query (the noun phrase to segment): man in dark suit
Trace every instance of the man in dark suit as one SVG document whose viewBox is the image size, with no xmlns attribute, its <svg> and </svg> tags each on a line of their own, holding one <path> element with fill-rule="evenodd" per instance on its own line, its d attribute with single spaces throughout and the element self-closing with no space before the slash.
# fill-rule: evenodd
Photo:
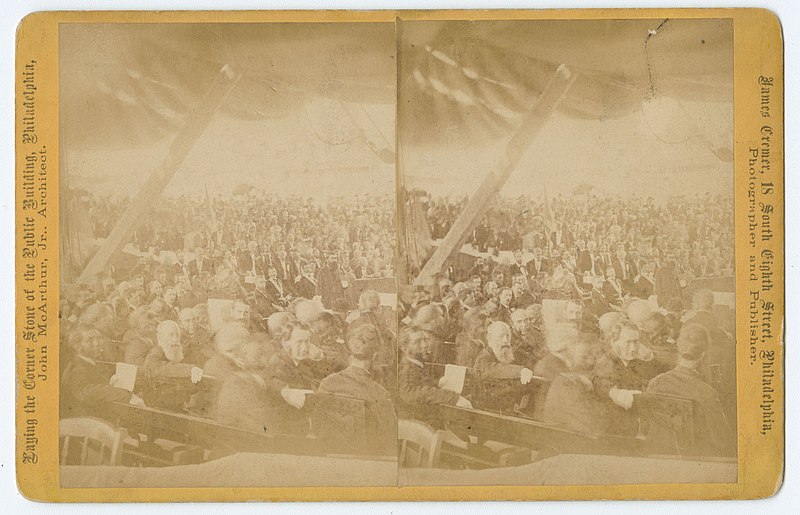
<svg viewBox="0 0 800 515">
<path fill-rule="evenodd" d="M 257 253 L 257 242 L 251 241 L 246 247 L 244 241 L 240 240 L 237 244 L 236 260 L 237 272 L 241 275 L 251 274 L 255 272 L 255 261 Z"/>
<path fill-rule="evenodd" d="M 374 275 L 374 271 L 372 269 L 368 264 L 367 258 L 363 257 L 359 260 L 356 268 L 352 270 L 354 274 L 357 279 L 363 279 L 368 278 Z"/>
<path fill-rule="evenodd" d="M 321 297 L 322 303 L 326 308 L 331 309 L 338 303 L 347 302 L 343 282 L 342 274 L 340 270 L 336 253 L 330 252 L 327 257 L 327 265 L 319 270 L 317 277 L 317 292 Z"/>
<path fill-rule="evenodd" d="M 600 276 L 594 276 L 592 279 L 592 289 L 590 292 L 590 297 L 588 309 L 591 314 L 598 318 L 604 314 L 613 310 L 604 292 L 605 280 Z"/>
<path fill-rule="evenodd" d="M 268 270 L 269 277 L 264 286 L 264 292 L 273 299 L 275 305 L 283 308 L 287 307 L 292 297 L 288 289 L 285 287 L 284 282 L 279 279 L 278 273 L 275 267 L 269 267 Z"/>
<path fill-rule="evenodd" d="M 694 293 L 692 301 L 692 308 L 684 325 L 696 324 L 705 328 L 709 335 L 709 346 L 700 371 L 704 380 L 719 392 L 721 401 L 728 415 L 732 418 L 735 413 L 736 406 L 735 355 L 735 347 L 734 339 L 722 329 L 714 311 L 714 293 L 707 289 L 699 289 Z"/>
<path fill-rule="evenodd" d="M 202 246 L 195 249 L 195 258 L 188 263 L 188 271 L 190 278 L 200 277 L 206 271 L 213 275 L 214 273 L 214 264 L 212 259 L 205 255 L 205 250 Z"/>
<path fill-rule="evenodd" d="M 567 229 L 563 228 L 563 224 L 560 222 L 556 222 L 556 228 L 552 233 L 551 231 L 550 239 L 554 247 L 558 247 L 563 245 L 566 246 L 571 246 L 574 242 L 574 237 L 571 232 Z"/>
<path fill-rule="evenodd" d="M 63 363 L 60 378 L 61 389 L 60 404 L 60 415 L 65 418 L 87 415 L 102 416 L 111 402 L 123 402 L 143 406 L 144 401 L 129 391 L 112 386 L 109 382 L 111 374 L 103 372 L 94 359 L 98 356 L 97 349 L 101 348 L 102 334 L 97 330 L 87 326 L 79 326 L 70 333 L 69 340 L 68 359 Z"/>
<path fill-rule="evenodd" d="M 283 246 L 279 246 L 273 261 L 273 265 L 277 272 L 277 276 L 286 287 L 290 283 L 286 281 L 294 281 L 291 277 L 291 272 L 288 259 L 287 258 L 287 254 Z"/>
<path fill-rule="evenodd" d="M 647 300 L 654 293 L 655 281 L 653 276 L 654 264 L 651 262 L 647 262 L 642 265 L 639 275 L 635 277 L 631 294 L 636 297 Z"/>
<path fill-rule="evenodd" d="M 611 264 L 615 271 L 616 278 L 620 283 L 625 293 L 629 292 L 633 286 L 634 280 L 638 274 L 638 270 L 633 262 L 630 258 L 630 253 L 626 252 L 624 243 L 619 243 L 616 247 L 616 252 L 611 259 Z"/>
<path fill-rule="evenodd" d="M 403 357 L 399 365 L 398 378 L 398 399 L 401 405 L 407 410 L 414 410 L 427 405 L 445 404 L 471 408 L 471 403 L 454 391 L 438 387 L 438 376 L 430 366 L 426 366 L 431 358 L 433 351 L 433 345 L 425 331 L 414 328 L 408 328 L 401 333 L 401 345 L 403 349 Z"/>
<path fill-rule="evenodd" d="M 650 381 L 646 392 L 693 400 L 694 453 L 702 455 L 721 456 L 735 456 L 736 448 L 735 432 L 724 412 L 719 393 L 703 379 L 701 369 L 703 360 L 710 348 L 709 333 L 702 325 L 687 323 L 682 328 L 677 340 L 677 347 L 679 356 L 677 366 L 672 370 L 657 376 Z"/>
<path fill-rule="evenodd" d="M 549 261 L 543 257 L 543 253 L 541 247 L 536 247 L 533 251 L 534 258 L 527 262 L 528 277 L 538 279 L 543 274 L 549 273 L 550 271 Z"/>
<path fill-rule="evenodd" d="M 305 435 L 309 429 L 309 414 L 304 410 L 306 394 L 315 391 L 315 381 L 302 366 L 305 361 L 319 361 L 323 358 L 321 350 L 311 342 L 311 333 L 305 325 L 297 322 L 290 322 L 286 325 L 281 349 L 272 356 L 265 367 L 265 381 L 269 396 L 270 411 L 274 429 L 278 432 Z"/>
<path fill-rule="evenodd" d="M 494 409 L 498 409 L 504 412 L 513 410 L 515 404 L 521 400 L 523 392 L 520 387 L 529 383 L 534 375 L 531 369 L 519 363 L 516 359 L 510 326 L 504 322 L 497 321 L 490 324 L 487 329 L 487 340 L 488 344 L 477 356 L 474 366 L 482 386 L 481 405 L 490 406 Z"/>
<path fill-rule="evenodd" d="M 586 245 L 586 249 L 579 252 L 577 262 L 578 272 L 582 274 L 588 272 L 591 276 L 601 275 L 605 270 L 606 266 L 601 256 L 597 252 L 597 245 L 595 241 L 590 240 Z"/>
<path fill-rule="evenodd" d="M 293 287 L 300 279 L 303 273 L 303 264 L 296 249 L 289 249 L 288 266 L 289 277 L 287 282 Z"/>
<path fill-rule="evenodd" d="M 366 411 L 366 440 L 362 446 L 367 452 L 378 454 L 390 454 L 397 449 L 397 421 L 391 394 L 377 382 L 373 373 L 376 357 L 381 351 L 378 332 L 372 325 L 366 324 L 357 327 L 347 334 L 347 344 L 350 354 L 349 366 L 343 370 L 332 374 L 321 381 L 318 392 L 364 400 Z"/>
<path fill-rule="evenodd" d="M 266 276 L 268 272 L 269 267 L 273 265 L 273 260 L 272 255 L 267 245 L 263 245 L 259 247 L 259 251 L 256 257 L 255 264 L 256 271 L 257 275 L 262 275 Z"/>
<path fill-rule="evenodd" d="M 615 268 L 612 265 L 606 268 L 606 279 L 604 283 L 602 292 L 609 304 L 619 307 L 622 305 L 622 301 L 625 295 L 623 288 L 619 281 L 617 280 Z"/>
<path fill-rule="evenodd" d="M 317 294 L 317 281 L 314 275 L 315 266 L 313 262 L 307 262 L 302 265 L 302 274 L 298 280 L 294 284 L 295 295 L 300 298 L 311 299 Z"/>
<path fill-rule="evenodd" d="M 273 298 L 271 294 L 266 291 L 268 282 L 264 276 L 257 276 L 255 280 L 255 286 L 250 299 L 253 314 L 256 322 L 263 331 L 267 329 L 266 321 L 269 316 L 276 311 L 276 307 L 280 304 Z"/>
</svg>

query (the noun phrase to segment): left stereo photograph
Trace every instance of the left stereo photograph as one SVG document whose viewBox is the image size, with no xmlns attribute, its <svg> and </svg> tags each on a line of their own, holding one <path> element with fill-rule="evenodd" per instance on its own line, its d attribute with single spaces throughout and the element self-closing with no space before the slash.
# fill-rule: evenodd
<svg viewBox="0 0 800 515">
<path fill-rule="evenodd" d="M 184 487 L 395 486 L 397 474 L 396 416 L 395 141 L 396 53 L 394 23 L 113 24 L 62 24 L 59 29 L 59 307 L 60 319 L 59 470 L 61 487 Z"/>
</svg>

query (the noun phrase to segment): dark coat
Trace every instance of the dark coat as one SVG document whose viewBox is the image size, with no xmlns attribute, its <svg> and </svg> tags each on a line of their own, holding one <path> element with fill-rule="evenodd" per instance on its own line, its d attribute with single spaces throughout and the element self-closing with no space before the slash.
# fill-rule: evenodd
<svg viewBox="0 0 800 515">
<path fill-rule="evenodd" d="M 588 434 L 605 434 L 609 432 L 609 409 L 608 404 L 597 396 L 589 379 L 573 373 L 563 373 L 558 376 L 548 389 L 542 413 L 542 418 L 545 422 L 558 425 L 566 429 Z"/>
<path fill-rule="evenodd" d="M 109 403 L 116 402 L 129 402 L 132 396 L 131 392 L 109 385 L 110 375 L 90 360 L 74 355 L 68 359 L 61 372 L 60 383 L 60 417 L 65 418 L 89 415 L 102 416 Z"/>
<path fill-rule="evenodd" d="M 285 387 L 296 389 L 315 390 L 315 382 L 313 378 L 303 372 L 303 368 L 295 364 L 285 350 L 281 349 L 272 356 L 265 367 L 264 374 L 269 401 L 268 407 L 274 427 L 278 432 L 305 435 L 310 428 L 309 414 L 306 408 L 298 409 L 288 404 L 281 395 L 281 391 Z"/>
<path fill-rule="evenodd" d="M 650 382 L 647 388 L 647 393 L 660 394 L 693 400 L 693 426 L 696 451 L 701 454 L 717 456 L 731 456 L 736 454 L 736 442 L 735 433 L 725 415 L 717 391 L 702 379 L 699 372 L 679 365 L 675 369 L 655 377 Z"/>
<path fill-rule="evenodd" d="M 123 341 L 125 346 L 124 357 L 124 362 L 137 365 L 144 365 L 145 360 L 149 352 L 156 344 L 152 338 L 142 335 L 138 331 L 131 329 L 124 334 Z"/>
<path fill-rule="evenodd" d="M 308 277 L 302 276 L 294 285 L 294 289 L 296 296 L 306 299 L 312 299 L 317 293 L 317 283 L 311 281 Z"/>
<path fill-rule="evenodd" d="M 426 369 L 421 365 L 404 358 L 399 365 L 398 380 L 398 396 L 401 403 L 411 407 L 422 405 L 433 405 L 438 404 L 455 405 L 460 396 L 458 393 L 438 387 L 438 378 L 431 373 L 430 369 Z"/>
<path fill-rule="evenodd" d="M 266 389 L 262 383 L 250 373 L 244 372 L 239 372 L 229 375 L 220 388 L 216 401 L 214 417 L 220 423 L 247 430 L 269 434 L 273 434 L 270 406 L 270 399 Z"/>
<path fill-rule="evenodd" d="M 365 447 L 368 451 L 383 454 L 391 454 L 396 451 L 397 439 L 397 419 L 391 394 L 376 382 L 374 376 L 366 370 L 360 367 L 351 365 L 343 370 L 329 376 L 322 381 L 319 387 L 319 393 L 326 393 L 358 399 L 365 401 L 366 417 L 366 438 Z"/>
</svg>

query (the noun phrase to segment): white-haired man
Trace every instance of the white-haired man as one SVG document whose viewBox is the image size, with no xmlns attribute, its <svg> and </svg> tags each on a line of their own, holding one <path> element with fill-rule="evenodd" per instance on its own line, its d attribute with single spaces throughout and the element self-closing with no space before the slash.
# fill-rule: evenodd
<svg viewBox="0 0 800 515">
<path fill-rule="evenodd" d="M 181 333 L 180 328 L 176 322 L 171 320 L 165 320 L 158 325 L 156 333 L 157 343 L 149 352 L 145 360 L 145 367 L 154 378 L 189 378 L 193 384 L 200 381 L 203 375 L 203 370 L 195 364 L 184 362 L 184 354 L 181 342 Z"/>
<path fill-rule="evenodd" d="M 488 346 L 481 351 L 476 359 L 474 368 L 478 374 L 482 387 L 481 404 L 506 412 L 514 409 L 515 404 L 520 403 L 527 392 L 521 387 L 529 384 L 535 375 L 531 369 L 515 362 L 514 350 L 511 340 L 511 328 L 504 322 L 497 321 L 490 324 L 487 329 L 487 338 Z"/>
</svg>

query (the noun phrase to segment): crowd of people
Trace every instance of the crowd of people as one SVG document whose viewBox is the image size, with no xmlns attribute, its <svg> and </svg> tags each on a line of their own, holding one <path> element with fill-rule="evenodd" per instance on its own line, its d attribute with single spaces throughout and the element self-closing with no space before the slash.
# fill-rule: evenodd
<svg viewBox="0 0 800 515">
<path fill-rule="evenodd" d="M 618 280 L 631 289 L 640 277 L 652 284 L 638 284 L 648 292 L 653 289 L 657 273 L 666 268 L 672 269 L 668 275 L 684 285 L 696 278 L 733 276 L 734 262 L 733 202 L 730 196 L 705 194 L 689 197 L 676 197 L 660 203 L 652 198 L 626 198 L 602 195 L 559 196 L 551 200 L 535 199 L 523 196 L 513 199 L 503 199 L 484 216 L 466 240 L 476 251 L 496 256 L 502 252 L 514 252 L 517 266 L 526 265 L 526 275 L 534 277 L 545 271 L 552 277 L 557 270 L 562 268 L 581 276 L 605 276 L 608 267 L 613 267 Z M 433 239 L 442 238 L 448 231 L 468 199 L 434 199 L 424 194 L 421 202 Z M 469 269 L 453 270 L 452 281 L 468 281 Z M 510 276 L 505 276 L 503 281 L 510 287 Z M 662 298 L 674 292 L 666 291 Z"/>
<path fill-rule="evenodd" d="M 364 400 L 367 415 L 364 448 L 383 455 L 396 453 L 397 417 L 418 418 L 437 426 L 436 405 L 450 405 L 533 418 L 558 428 L 582 433 L 651 438 L 664 432 L 642 408 L 640 400 L 649 394 L 688 399 L 693 405 L 692 446 L 671 451 L 723 456 L 735 453 L 735 355 L 733 313 L 716 302 L 714 292 L 694 284 L 698 278 L 723 278 L 732 274 L 732 203 L 721 197 L 678 198 L 662 203 L 593 197 L 534 202 L 529 199 L 503 200 L 483 218 L 468 239 L 476 257 L 459 256 L 429 285 L 415 285 L 403 276 L 395 310 L 381 305 L 381 294 L 373 288 L 354 290 L 358 279 L 391 279 L 394 275 L 394 213 L 388 200 L 370 196 L 325 204 L 251 193 L 229 199 L 165 199 L 139 226 L 123 257 L 89 285 L 63 285 L 60 309 L 62 346 L 61 416 L 102 415 L 109 402 L 122 402 L 193 414 L 243 429 L 306 436 L 312 431 L 306 397 L 317 392 Z M 426 199 L 425 212 L 434 239 L 447 233 L 464 203 Z M 90 219 L 98 237 L 106 235 L 126 203 L 88 198 Z M 131 388 L 101 364 L 121 362 L 137 366 L 136 384 Z M 446 376 L 447 364 L 466 369 L 461 385 Z"/>
<path fill-rule="evenodd" d="M 721 197 L 677 198 L 660 205 L 654 201 L 589 196 L 554 200 L 550 206 L 525 198 L 500 200 L 479 223 L 467 239 L 472 257 L 460 255 L 428 285 L 413 284 L 408 277 L 401 279 L 399 344 L 401 351 L 398 398 L 401 414 L 436 421 L 434 406 L 445 404 L 528 417 L 581 433 L 650 438 L 667 447 L 674 444 L 676 428 L 660 427 L 645 409 L 647 394 L 688 399 L 693 405 L 693 446 L 673 451 L 721 456 L 735 453 L 735 355 L 733 310 L 715 300 L 715 294 L 695 279 L 732 276 L 733 244 L 732 201 Z M 463 207 L 463 203 L 425 198 L 425 212 L 433 238 L 443 238 Z M 466 367 L 466 382 L 455 392 L 446 376 L 447 364 Z"/>
<path fill-rule="evenodd" d="M 394 219 L 389 198 L 367 196 L 319 204 L 310 199 L 280 199 L 254 192 L 228 198 L 202 199 L 179 198 L 163 199 L 138 226 L 131 242 L 91 285 L 64 284 L 60 303 L 61 345 L 61 416 L 65 418 L 84 415 L 107 416 L 110 402 L 128 403 L 199 416 L 239 428 L 271 434 L 309 435 L 313 414 L 305 399 L 311 393 L 333 394 L 363 400 L 367 409 L 365 441 L 356 448 L 379 454 L 394 454 L 396 427 L 394 400 L 396 376 L 395 314 L 382 303 L 381 294 L 363 280 L 394 277 Z M 96 237 L 106 236 L 126 206 L 126 201 L 85 198 Z M 131 385 L 108 364 L 125 363 L 136 367 L 135 385 Z"/>
</svg>

